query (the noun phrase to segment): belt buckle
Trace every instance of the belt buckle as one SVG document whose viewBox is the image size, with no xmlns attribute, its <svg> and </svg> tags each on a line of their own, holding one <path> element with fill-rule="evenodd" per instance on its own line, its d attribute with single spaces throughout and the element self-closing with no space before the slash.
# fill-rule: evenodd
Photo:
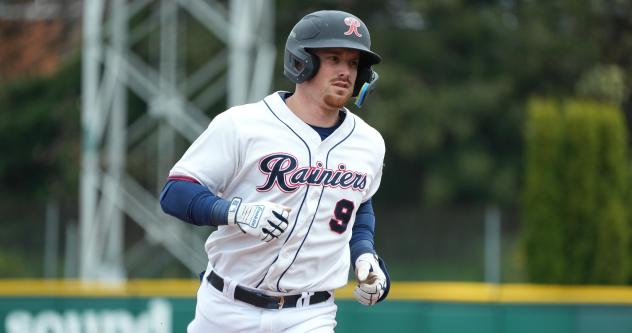
<svg viewBox="0 0 632 333">
<path fill-rule="evenodd" d="M 285 300 L 284 296 L 280 296 L 280 299 L 278 303 L 278 308 L 279 310 L 283 308 L 285 301 Z"/>
</svg>

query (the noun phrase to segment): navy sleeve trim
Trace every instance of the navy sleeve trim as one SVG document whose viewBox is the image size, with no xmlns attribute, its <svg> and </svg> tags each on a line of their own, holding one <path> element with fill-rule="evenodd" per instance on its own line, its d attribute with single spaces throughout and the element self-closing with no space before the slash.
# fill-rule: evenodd
<svg viewBox="0 0 632 333">
<path fill-rule="evenodd" d="M 170 176 L 169 175 L 168 180 L 181 180 L 190 182 L 194 183 L 199 184 L 201 183 L 194 178 L 186 176 Z"/>
<path fill-rule="evenodd" d="M 226 225 L 227 221 L 228 209 L 230 202 L 217 196 L 193 179 L 186 177 L 170 177 L 168 181 L 165 185 L 161 193 L 160 200 L 161 207 L 164 212 L 177 218 L 187 223 L 200 226 L 213 226 Z"/>
</svg>

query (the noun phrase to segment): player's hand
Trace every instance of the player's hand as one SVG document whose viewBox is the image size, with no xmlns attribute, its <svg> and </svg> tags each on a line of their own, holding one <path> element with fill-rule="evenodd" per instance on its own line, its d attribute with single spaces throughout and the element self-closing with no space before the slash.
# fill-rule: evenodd
<svg viewBox="0 0 632 333">
<path fill-rule="evenodd" d="M 386 285 L 386 276 L 380 267 L 376 256 L 371 253 L 366 253 L 359 256 L 355 261 L 356 276 L 358 283 L 354 291 L 354 296 L 361 304 L 369 306 L 373 305 L 381 298 L 385 291 Z"/>
<path fill-rule="evenodd" d="M 237 225 L 243 232 L 258 238 L 263 241 L 268 242 L 277 238 L 285 231 L 288 225 L 288 219 L 291 208 L 269 202 L 242 203 L 240 198 L 237 197 L 232 199 L 228 214 L 228 223 Z"/>
</svg>

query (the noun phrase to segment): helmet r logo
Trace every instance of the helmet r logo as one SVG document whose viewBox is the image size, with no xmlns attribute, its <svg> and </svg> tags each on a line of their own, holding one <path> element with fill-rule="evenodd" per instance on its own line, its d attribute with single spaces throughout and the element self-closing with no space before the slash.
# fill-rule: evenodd
<svg viewBox="0 0 632 333">
<path fill-rule="evenodd" d="M 349 35 L 354 34 L 358 37 L 362 37 L 363 36 L 359 33 L 358 29 L 361 25 L 360 21 L 354 17 L 346 17 L 344 20 L 345 25 L 346 25 L 350 28 L 343 34 L 348 36 Z"/>
</svg>

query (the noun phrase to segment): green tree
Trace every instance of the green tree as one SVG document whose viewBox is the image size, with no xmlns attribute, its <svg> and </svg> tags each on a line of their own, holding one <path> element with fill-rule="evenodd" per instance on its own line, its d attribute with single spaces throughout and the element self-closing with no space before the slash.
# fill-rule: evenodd
<svg viewBox="0 0 632 333">
<path fill-rule="evenodd" d="M 599 137 L 598 128 L 599 110 L 586 103 L 576 102 L 566 102 L 564 106 L 565 146 L 563 163 L 556 167 L 563 169 L 563 186 L 555 190 L 561 191 L 565 198 L 561 207 L 564 213 L 562 222 L 566 227 L 566 240 L 565 244 L 568 269 L 565 273 L 563 282 L 572 283 L 583 283 L 590 282 L 590 276 L 595 265 L 593 252 L 596 248 L 597 222 L 597 212 L 598 182 L 603 180 L 599 178 Z"/>
<path fill-rule="evenodd" d="M 600 147 L 599 146 L 598 186 L 596 202 L 598 207 L 596 220 L 597 224 L 596 247 L 594 252 L 595 264 L 591 281 L 599 283 L 625 283 L 630 273 L 632 254 L 629 250 L 630 238 L 632 234 L 632 226 L 629 207 L 630 175 L 628 140 L 628 132 L 625 126 L 625 120 L 621 111 L 616 107 L 601 105 L 600 115 L 597 122 Z"/>
<path fill-rule="evenodd" d="M 526 140 L 525 158 L 526 168 L 524 195 L 524 216 L 525 226 L 524 239 L 528 274 L 531 281 L 551 283 L 563 281 L 567 270 L 565 258 L 566 232 L 564 222 L 563 205 L 564 199 L 562 174 L 563 170 L 559 167 L 563 161 L 564 134 L 563 117 L 556 102 L 549 100 L 543 100 L 533 99 L 528 106 L 525 136 Z"/>
<path fill-rule="evenodd" d="M 0 242 L 3 254 L 0 258 L 0 277 L 40 277 L 42 246 L 44 240 L 43 221 L 45 217 L 45 208 L 48 200 L 53 199 L 59 202 L 63 221 L 77 218 L 78 212 L 79 145 L 80 139 L 79 132 L 80 65 L 79 58 L 75 56 L 58 72 L 50 77 L 27 78 L 5 84 L 0 87 L 0 149 L 3 153 L 3 157 L 0 161 L 0 217 L 3 222 L 3 231 L 0 235 Z"/>
<path fill-rule="evenodd" d="M 549 101 L 535 100 L 529 106 L 526 136 L 526 180 L 524 196 L 525 247 L 529 277 L 531 281 L 554 283 L 624 283 L 627 277 L 629 228 L 626 201 L 629 189 L 629 159 L 627 149 L 627 132 L 620 109 L 607 104 L 581 100 L 575 100 L 558 103 Z"/>
</svg>

